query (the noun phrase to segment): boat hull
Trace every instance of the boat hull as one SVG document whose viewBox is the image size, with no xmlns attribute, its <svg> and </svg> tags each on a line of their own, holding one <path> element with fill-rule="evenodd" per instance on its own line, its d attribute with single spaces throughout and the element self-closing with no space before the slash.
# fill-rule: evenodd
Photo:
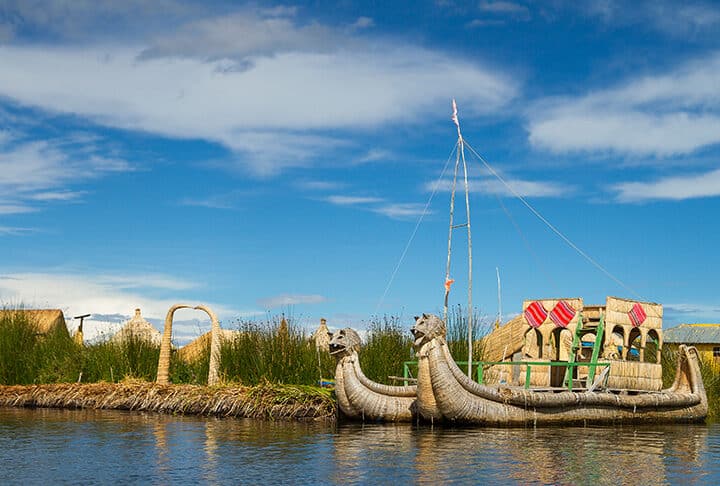
<svg viewBox="0 0 720 486">
<path fill-rule="evenodd" d="M 681 346 L 675 382 L 671 388 L 657 392 L 615 393 L 607 391 L 551 392 L 527 390 L 521 387 L 481 385 L 469 379 L 456 365 L 443 338 L 436 338 L 422 346 L 421 354 L 427 355 L 428 371 L 427 377 L 418 377 L 430 380 L 434 403 L 423 405 L 424 394 L 418 395 L 418 410 L 436 409 L 444 420 L 452 423 L 497 426 L 519 426 L 636 423 L 666 423 L 703 421 L 707 414 L 707 398 L 700 374 L 698 353 L 695 348 Z"/>
<path fill-rule="evenodd" d="M 335 390 L 339 409 L 346 418 L 365 421 L 396 422 L 410 422 L 416 418 L 416 406 L 417 390 L 416 386 L 393 386 L 377 383 L 368 379 L 362 371 L 357 354 L 353 353 L 352 355 L 344 357 L 337 362 L 335 376 Z"/>
</svg>

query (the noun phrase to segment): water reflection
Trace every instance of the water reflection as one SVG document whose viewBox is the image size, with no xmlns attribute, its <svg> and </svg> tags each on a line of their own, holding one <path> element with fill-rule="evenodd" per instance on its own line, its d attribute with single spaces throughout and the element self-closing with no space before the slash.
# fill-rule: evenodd
<svg viewBox="0 0 720 486">
<path fill-rule="evenodd" d="M 0 468 L 0 484 L 52 482 L 85 483 L 167 483 L 239 484 L 276 483 L 367 484 L 398 482 L 413 484 L 459 483 L 522 484 L 628 484 L 717 483 L 720 477 L 720 426 L 602 427 L 526 429 L 473 429 L 396 425 L 341 425 L 337 427 L 320 424 L 282 423 L 98 411 L 0 409 L 0 463 L 14 466 Z"/>
</svg>

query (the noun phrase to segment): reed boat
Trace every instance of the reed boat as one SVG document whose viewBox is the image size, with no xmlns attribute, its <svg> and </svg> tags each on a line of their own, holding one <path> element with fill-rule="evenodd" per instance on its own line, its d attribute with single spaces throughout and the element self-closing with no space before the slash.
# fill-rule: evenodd
<svg viewBox="0 0 720 486">
<path fill-rule="evenodd" d="M 572 376 L 567 387 L 552 387 L 530 388 L 529 379 L 522 385 L 501 383 L 493 385 L 481 384 L 471 379 L 457 366 L 450 353 L 444 335 L 445 323 L 437 316 L 426 314 L 416 320 L 412 332 L 419 361 L 418 387 L 431 393 L 418 393 L 418 409 L 422 418 L 429 420 L 443 420 L 451 423 L 496 426 L 515 426 L 636 423 L 688 422 L 703 421 L 708 410 L 707 397 L 701 377 L 698 352 L 694 347 L 680 346 L 674 383 L 670 388 L 662 390 L 613 389 L 597 383 L 612 373 L 613 364 L 599 365 L 609 370 L 583 388 L 572 389 Z M 503 366 L 532 366 L 528 361 L 516 363 L 509 362 Z M 593 363 L 581 363 L 586 367 Z"/>
<path fill-rule="evenodd" d="M 468 173 L 465 151 L 466 147 L 480 159 L 490 172 L 569 245 L 615 281 L 628 288 L 583 252 L 511 188 L 485 160 L 466 143 L 461 132 L 454 99 L 452 119 L 457 128 L 458 138 L 451 193 L 443 319 L 429 313 L 417 318 L 412 329 L 418 369 L 416 386 L 386 386 L 368 380 L 362 372 L 357 354 L 361 339 L 350 328 L 333 335 L 329 351 L 337 358 L 336 391 L 339 408 L 347 417 L 365 420 L 403 421 L 413 419 L 477 425 L 516 426 L 627 423 L 693 422 L 705 420 L 708 410 L 707 397 L 701 376 L 698 352 L 694 347 L 679 346 L 674 384 L 662 390 L 662 305 L 608 296 L 605 305 L 585 306 L 582 298 L 525 300 L 521 315 L 493 333 L 492 339 L 483 339 L 486 345 L 500 347 L 488 353 L 501 361 L 473 362 L 472 253 Z M 452 234 L 457 228 L 467 231 L 468 347 L 467 374 L 460 369 L 451 354 L 445 337 L 449 294 L 454 280 L 451 276 Z M 464 181 L 466 221 L 457 225 L 454 219 L 456 189 L 461 166 Z M 498 270 L 498 302 L 501 296 Z"/>
<path fill-rule="evenodd" d="M 352 328 L 345 328 L 332 334 L 329 344 L 330 354 L 336 358 L 335 383 L 335 392 L 339 409 L 347 418 L 365 421 L 404 422 L 412 421 L 416 416 L 416 410 L 415 405 L 417 393 L 416 385 L 394 386 L 381 384 L 368 379 L 362 371 L 358 354 L 361 342 L 359 335 Z"/>
</svg>

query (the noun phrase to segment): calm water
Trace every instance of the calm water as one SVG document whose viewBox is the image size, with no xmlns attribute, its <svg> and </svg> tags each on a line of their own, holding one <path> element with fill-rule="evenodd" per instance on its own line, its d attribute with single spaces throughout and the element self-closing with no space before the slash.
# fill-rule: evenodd
<svg viewBox="0 0 720 486">
<path fill-rule="evenodd" d="M 397 483 L 526 484 L 720 484 L 720 425 L 694 426 L 516 429 L 461 429 L 375 425 L 324 425 L 185 417 L 105 411 L 0 409 L 0 484 L 95 484 L 99 483 L 132 484 L 206 483 L 219 484 Z"/>
</svg>

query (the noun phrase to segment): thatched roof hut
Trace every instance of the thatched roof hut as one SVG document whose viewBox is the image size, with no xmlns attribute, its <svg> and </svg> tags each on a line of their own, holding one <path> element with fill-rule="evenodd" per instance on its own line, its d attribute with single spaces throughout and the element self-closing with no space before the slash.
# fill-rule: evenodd
<svg viewBox="0 0 720 486">
<path fill-rule="evenodd" d="M 190 363 L 199 359 L 205 351 L 210 349 L 212 337 L 212 331 L 208 331 L 178 350 L 178 356 L 184 361 Z M 221 341 L 225 342 L 233 339 L 237 331 L 228 330 L 224 329 L 220 329 L 221 333 Z"/>
<path fill-rule="evenodd" d="M 161 342 L 161 333 L 153 326 L 141 316 L 141 310 L 137 307 L 134 317 L 127 322 L 111 339 L 112 342 L 119 343 L 132 339 L 147 341 L 155 345 L 159 346 Z"/>
<path fill-rule="evenodd" d="M 57 331 L 70 337 L 63 312 L 59 309 L 34 309 L 30 310 L 22 309 L 2 309 L 0 312 L 0 319 L 20 317 L 35 325 L 39 334 L 45 335 Z"/>
<path fill-rule="evenodd" d="M 319 328 L 312 334 L 312 339 L 319 350 L 329 352 L 329 343 L 330 341 L 329 330 L 326 323 L 326 319 L 321 318 Z"/>
</svg>

